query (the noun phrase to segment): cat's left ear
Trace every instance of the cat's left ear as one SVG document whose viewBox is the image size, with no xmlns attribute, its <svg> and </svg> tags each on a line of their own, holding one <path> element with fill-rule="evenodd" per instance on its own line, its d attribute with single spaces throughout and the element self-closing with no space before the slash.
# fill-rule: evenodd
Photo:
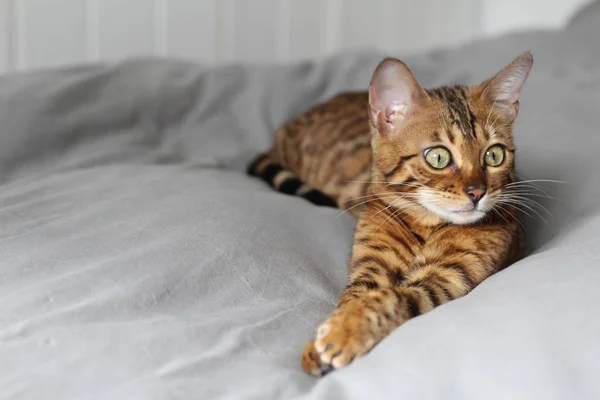
<svg viewBox="0 0 600 400">
<path fill-rule="evenodd" d="M 513 122 L 518 113 L 519 107 L 519 101 L 522 89 L 528 76 L 533 64 L 533 55 L 529 52 L 525 52 L 516 57 L 497 74 L 492 78 L 484 82 L 480 86 L 482 89 L 482 97 L 491 106 L 499 109 L 507 122 Z"/>
<path fill-rule="evenodd" d="M 369 86 L 369 102 L 371 122 L 380 134 L 388 136 L 408 118 L 422 108 L 428 96 L 418 83 L 407 65 L 397 59 L 389 58 L 382 61 L 375 70 Z"/>
</svg>

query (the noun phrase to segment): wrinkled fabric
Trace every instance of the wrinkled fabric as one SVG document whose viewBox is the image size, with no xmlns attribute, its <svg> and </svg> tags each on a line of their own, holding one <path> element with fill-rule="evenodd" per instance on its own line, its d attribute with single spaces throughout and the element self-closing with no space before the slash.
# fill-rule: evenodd
<svg viewBox="0 0 600 400">
<path fill-rule="evenodd" d="M 331 309 L 344 285 L 354 223 L 352 216 L 271 191 L 262 181 L 245 176 L 244 168 L 255 154 L 268 148 L 280 123 L 342 90 L 364 90 L 382 53 L 368 51 L 343 54 L 324 61 L 281 66 L 239 65 L 213 69 L 189 63 L 151 59 L 18 74 L 0 78 L 0 398 L 13 399 L 345 399 L 600 399 L 600 290 L 600 178 L 600 74 L 599 19 L 556 31 L 521 33 L 454 48 L 413 55 L 400 54 L 424 86 L 474 84 L 490 76 L 521 51 L 532 50 L 536 62 L 524 90 L 515 130 L 518 172 L 523 179 L 558 180 L 566 183 L 538 183 L 555 199 L 538 198 L 548 212 L 537 208 L 526 221 L 530 255 L 484 282 L 470 294 L 404 324 L 365 357 L 320 380 L 303 374 L 299 361 L 302 348 Z"/>
</svg>

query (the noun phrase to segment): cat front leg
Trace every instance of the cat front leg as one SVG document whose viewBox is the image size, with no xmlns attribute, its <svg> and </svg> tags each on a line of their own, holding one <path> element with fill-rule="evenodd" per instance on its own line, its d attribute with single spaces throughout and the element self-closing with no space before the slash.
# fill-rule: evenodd
<svg viewBox="0 0 600 400">
<path fill-rule="evenodd" d="M 402 284 L 416 253 L 422 244 L 407 228 L 400 226 L 381 225 L 387 220 L 380 207 L 373 207 L 372 212 L 365 211 L 358 222 L 354 240 L 350 265 L 349 284 L 342 293 L 335 309 L 331 315 L 317 330 L 316 338 L 305 347 L 302 357 L 302 366 L 307 373 L 318 376 L 346 365 L 366 353 L 383 338 L 404 321 L 414 316 L 417 308 L 416 301 L 410 294 L 402 295 Z"/>
<path fill-rule="evenodd" d="M 404 294 L 402 288 L 384 288 L 369 290 L 359 297 L 351 299 L 339 306 L 325 322 L 318 327 L 316 339 L 305 347 L 302 358 L 302 364 L 305 371 L 312 375 L 319 376 L 347 365 L 357 358 L 366 354 L 381 340 L 403 322 L 425 311 L 425 309 L 419 309 L 418 300 L 409 293 Z"/>
<path fill-rule="evenodd" d="M 505 227 L 481 225 L 470 227 L 446 227 L 433 234 L 415 258 L 410 268 L 399 270 L 390 270 L 390 264 L 380 257 L 360 258 L 368 261 L 351 273 L 351 282 L 343 293 L 334 312 L 318 329 L 316 339 L 308 344 L 303 352 L 302 365 L 307 373 L 318 376 L 347 365 L 355 359 L 364 355 L 402 323 L 447 302 L 465 295 L 485 279 L 504 266 L 516 238 L 514 226 Z"/>
</svg>

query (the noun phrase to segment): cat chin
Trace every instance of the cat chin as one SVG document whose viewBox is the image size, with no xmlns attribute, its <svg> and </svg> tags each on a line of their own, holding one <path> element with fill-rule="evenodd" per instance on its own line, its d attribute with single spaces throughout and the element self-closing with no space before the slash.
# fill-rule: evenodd
<svg viewBox="0 0 600 400">
<path fill-rule="evenodd" d="M 466 225 L 475 223 L 481 220 L 486 214 L 486 213 L 482 211 L 475 210 L 468 213 L 460 212 L 461 213 L 455 212 L 448 212 L 446 216 L 441 217 L 452 223 L 460 225 Z"/>
<path fill-rule="evenodd" d="M 451 211 L 439 206 L 428 203 L 422 203 L 421 205 L 429 211 L 445 221 L 455 224 L 460 225 L 467 225 L 475 223 L 481 220 L 486 214 L 486 212 L 475 209 L 474 210 L 465 212 L 466 211 L 459 212 Z"/>
</svg>

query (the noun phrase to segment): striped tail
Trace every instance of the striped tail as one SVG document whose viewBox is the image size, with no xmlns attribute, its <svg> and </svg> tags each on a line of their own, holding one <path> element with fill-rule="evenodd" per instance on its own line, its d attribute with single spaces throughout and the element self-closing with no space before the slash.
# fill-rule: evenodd
<svg viewBox="0 0 600 400">
<path fill-rule="evenodd" d="M 285 194 L 302 197 L 312 203 L 317 205 L 337 208 L 338 205 L 336 201 L 322 192 L 304 183 L 290 170 L 284 167 L 278 162 L 274 160 L 270 157 L 268 152 L 257 157 L 248 167 L 247 172 L 249 175 L 258 177 L 267 183 L 275 190 Z"/>
</svg>

